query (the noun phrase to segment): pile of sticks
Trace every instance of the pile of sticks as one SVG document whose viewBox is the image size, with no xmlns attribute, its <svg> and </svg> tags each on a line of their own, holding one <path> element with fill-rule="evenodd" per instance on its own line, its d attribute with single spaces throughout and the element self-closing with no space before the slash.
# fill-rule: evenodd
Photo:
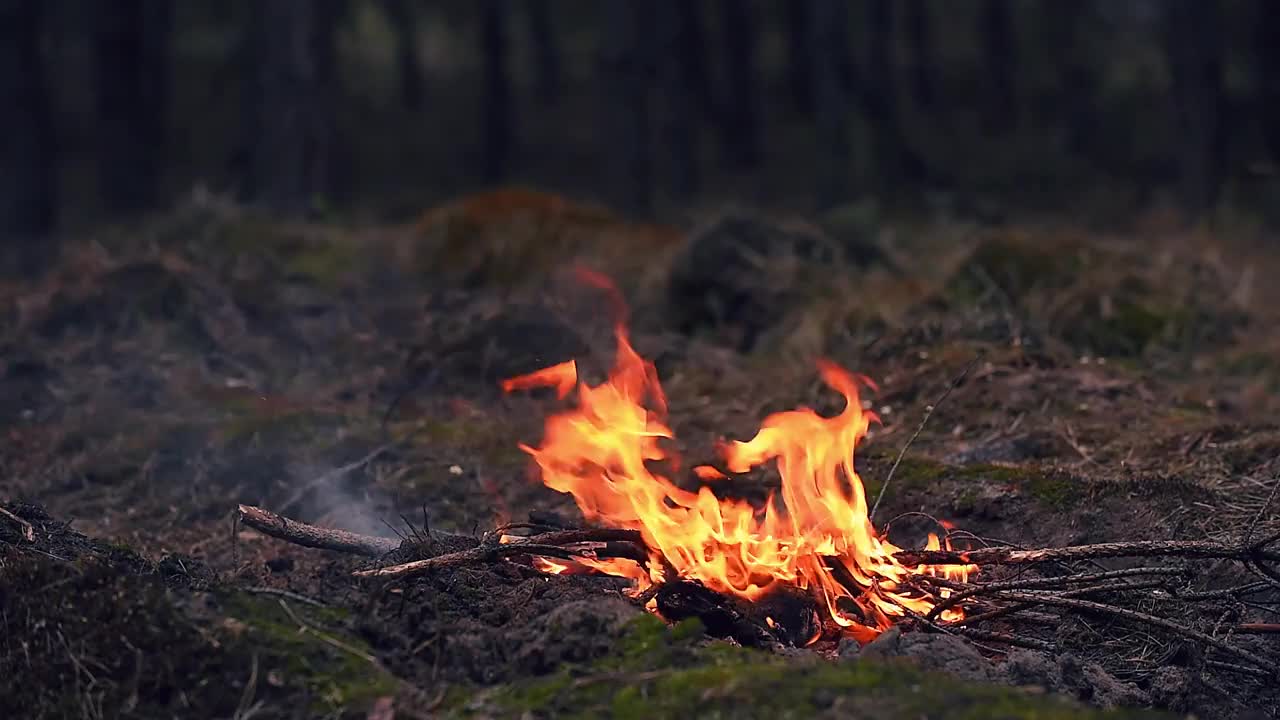
<svg viewBox="0 0 1280 720">
<path fill-rule="evenodd" d="M 1242 622 L 1203 630 L 1190 626 L 1175 613 L 1164 615 L 1123 606 L 1126 599 L 1139 597 L 1144 605 L 1210 603 L 1251 607 L 1280 616 L 1280 548 L 1280 533 L 1255 541 L 1247 537 L 1237 541 L 1142 541 L 1031 549 L 995 546 L 971 550 L 904 550 L 894 557 L 905 566 L 977 564 L 987 574 L 1004 567 L 1006 578 L 964 583 L 925 573 L 911 580 L 942 600 L 925 616 L 902 607 L 904 620 L 923 630 L 961 635 L 978 642 L 991 642 L 1052 652 L 1056 649 L 1050 640 L 992 629 L 1020 621 L 1041 625 L 1057 623 L 1065 612 L 1106 617 L 1162 630 L 1199 644 L 1206 650 L 1206 665 L 1270 680 L 1280 678 L 1277 659 L 1266 659 L 1232 641 L 1242 635 L 1280 634 L 1280 623 Z M 564 529 L 533 523 L 512 523 L 496 528 L 478 539 L 467 539 L 467 549 L 354 572 L 358 578 L 404 580 L 452 567 L 508 561 L 527 563 L 535 557 L 565 560 L 627 558 L 644 565 L 651 556 L 639 532 L 625 529 L 597 528 Z M 238 521 L 268 535 L 303 546 L 381 558 L 401 547 L 398 541 L 305 524 L 255 506 L 240 505 Z M 1257 577 L 1255 581 L 1221 589 L 1192 589 L 1193 573 L 1189 566 L 1156 565 L 1110 569 L 1096 565 L 1099 559 L 1167 558 L 1226 561 L 1241 564 Z M 962 605 L 967 609 L 963 620 L 941 621 L 943 611 Z"/>
</svg>

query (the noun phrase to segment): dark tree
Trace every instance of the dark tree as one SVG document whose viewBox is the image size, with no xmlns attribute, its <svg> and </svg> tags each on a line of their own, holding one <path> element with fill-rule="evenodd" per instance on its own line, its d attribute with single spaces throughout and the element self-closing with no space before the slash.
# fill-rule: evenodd
<svg viewBox="0 0 1280 720">
<path fill-rule="evenodd" d="M 533 51 L 533 61 L 537 95 L 540 101 L 549 104 L 559 100 L 562 90 L 562 72 L 559 46 L 552 21 L 550 0 L 525 0 L 525 5 L 530 43 Z"/>
<path fill-rule="evenodd" d="M 696 12 L 689 12 L 692 5 L 688 0 L 658 0 L 654 6 L 657 13 L 659 46 L 656 60 L 661 101 L 661 124 L 669 161 L 669 191 L 678 201 L 687 202 L 697 192 L 700 182 L 699 156 L 700 152 L 699 129 L 703 98 L 697 75 L 689 72 L 691 61 L 689 54 L 701 45 L 701 29 Z"/>
<path fill-rule="evenodd" d="M 1074 155 L 1084 155 L 1089 152 L 1090 141 L 1095 131 L 1095 103 L 1098 90 L 1098 67 L 1088 53 L 1085 44 L 1091 28 L 1089 22 L 1096 6 L 1089 0 L 1078 0 L 1073 3 L 1062 3 L 1051 0 L 1041 0 L 1039 5 L 1044 39 L 1043 47 L 1048 60 L 1058 68 L 1058 86 L 1048 113 L 1060 119 L 1059 126 L 1063 129 L 1065 149 Z"/>
<path fill-rule="evenodd" d="M 167 0 L 122 0 L 109 3 L 90 3 L 93 10 L 94 69 L 97 106 L 96 134 L 99 189 L 109 214 L 134 214 L 154 207 L 166 159 L 165 146 L 168 114 L 171 59 L 169 47 L 173 4 Z"/>
<path fill-rule="evenodd" d="M 1198 216 L 1211 209 L 1218 200 L 1225 169 L 1226 130 L 1224 118 L 1223 60 L 1224 44 L 1221 8 L 1218 0 L 1171 0 L 1165 6 L 1165 47 L 1170 70 L 1172 99 L 1179 137 L 1175 153 L 1179 168 L 1181 197 L 1189 213 Z"/>
<path fill-rule="evenodd" d="M 701 0 L 686 0 L 678 3 L 677 9 L 680 14 L 680 33 L 676 52 L 679 62 L 688 81 L 699 101 L 700 114 L 707 118 L 716 118 L 717 108 L 708 55 L 708 37 L 705 16 L 705 2 Z"/>
<path fill-rule="evenodd" d="M 509 14 L 509 0 L 484 0 L 481 4 L 481 44 L 483 55 L 483 146 L 482 165 L 483 179 L 491 184 L 506 179 L 514 150 L 512 89 L 509 67 L 510 48 L 507 22 Z"/>
<path fill-rule="evenodd" d="M 46 234 L 52 229 L 55 217 L 56 197 L 54 171 L 54 137 L 52 129 L 50 100 L 41 48 L 45 21 L 44 0 L 0 0 L 0 240 L 14 240 L 26 270 L 35 265 Z"/>
<path fill-rule="evenodd" d="M 1009 0 L 984 0 L 979 19 L 980 26 L 979 31 L 984 59 L 984 71 L 990 82 L 983 115 L 987 131 L 994 134 L 1005 134 L 1015 131 L 1018 125 L 1018 104 L 1016 80 L 1018 60 L 1012 8 Z"/>
<path fill-rule="evenodd" d="M 418 57 L 416 14 L 413 5 L 407 0 L 383 0 L 383 5 L 394 36 L 396 64 L 398 72 L 399 87 L 401 102 L 404 108 L 410 111 L 418 111 L 423 107 L 425 82 Z"/>
<path fill-rule="evenodd" d="M 916 107 L 923 111 L 933 110 L 936 102 L 936 74 L 938 65 L 935 53 L 935 40 L 933 34 L 933 23 L 928 0 L 906 0 L 904 7 L 905 13 L 905 27 L 908 50 L 908 63 L 911 91 Z"/>
<path fill-rule="evenodd" d="M 811 72 L 820 147 L 818 202 L 823 209 L 849 202 L 852 148 L 849 128 L 851 103 L 850 91 L 840 69 L 847 59 L 848 43 L 848 7 L 845 0 L 814 0 L 811 4 L 813 15 L 809 33 L 809 42 L 812 48 Z"/>
<path fill-rule="evenodd" d="M 340 174 L 333 168 L 337 149 L 334 88 L 336 84 L 335 28 L 343 10 L 343 0 L 274 0 L 253 4 L 245 47 L 245 69 L 250 73 L 244 106 L 247 161 L 244 189 L 248 198 L 283 214 L 304 214 L 316 210 L 318 202 L 333 194 Z"/>
<path fill-rule="evenodd" d="M 1280 4 L 1271 0 L 1258 0 L 1258 15 L 1255 22 L 1255 75 L 1258 85 L 1258 114 L 1271 162 L 1280 165 Z"/>
<path fill-rule="evenodd" d="M 600 5 L 604 14 L 600 58 L 604 100 L 602 104 L 609 117 L 604 126 L 610 130 L 606 140 L 610 149 L 606 153 L 615 172 L 614 186 L 622 196 L 620 203 L 638 213 L 647 213 L 653 208 L 653 191 L 651 95 L 654 74 L 653 17 L 647 0 L 608 0 Z"/>
<path fill-rule="evenodd" d="M 787 78 L 793 102 L 797 111 L 805 115 L 811 115 L 814 109 L 812 28 L 814 9 L 811 2 L 796 2 L 792 0 L 781 0 L 784 13 L 787 50 Z"/>
<path fill-rule="evenodd" d="M 755 3 L 751 0 L 722 0 L 720 6 L 725 56 L 725 70 L 727 77 L 725 102 L 720 111 L 719 122 L 723 141 L 725 158 L 729 166 L 739 170 L 752 170 L 761 162 L 759 88 L 759 77 L 757 65 L 758 30 Z"/>
<path fill-rule="evenodd" d="M 865 76 L 861 86 L 865 111 L 875 137 L 875 157 L 877 169 L 882 180 L 890 184 L 903 180 L 913 182 L 923 179 L 925 172 L 924 162 L 910 147 L 903 129 L 899 95 L 893 61 L 894 38 L 896 33 L 893 0 L 870 0 L 868 21 L 870 34 Z"/>
</svg>

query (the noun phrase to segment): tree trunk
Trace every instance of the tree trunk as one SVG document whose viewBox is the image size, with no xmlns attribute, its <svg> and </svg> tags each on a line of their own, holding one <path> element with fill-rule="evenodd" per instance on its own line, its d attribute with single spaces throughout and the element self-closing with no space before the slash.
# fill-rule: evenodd
<svg viewBox="0 0 1280 720">
<path fill-rule="evenodd" d="M 514 149 L 512 88 L 509 67 L 509 39 L 507 21 L 509 10 L 509 0 L 483 0 L 481 7 L 481 43 L 483 51 L 483 142 L 482 169 L 484 182 L 499 183 L 507 177 Z"/>
<path fill-rule="evenodd" d="M 907 0 L 905 6 L 905 19 L 909 58 L 908 63 L 911 81 L 911 90 L 916 108 L 922 111 L 932 111 L 936 106 L 936 74 L 938 66 L 935 51 L 931 10 L 928 0 Z"/>
<path fill-rule="evenodd" d="M 1079 0 L 1071 4 L 1042 0 L 1041 8 L 1044 31 L 1044 45 L 1048 59 L 1057 63 L 1060 68 L 1056 101 L 1050 107 L 1050 114 L 1056 113 L 1060 117 L 1064 148 L 1074 156 L 1088 155 L 1095 126 L 1095 99 L 1097 91 L 1098 75 L 1095 65 L 1082 46 L 1089 28 L 1087 24 L 1095 5 L 1089 0 Z"/>
<path fill-rule="evenodd" d="M 840 67 L 847 61 L 848 39 L 847 7 L 844 0 L 814 0 L 811 4 L 813 15 L 809 30 L 809 43 L 812 49 L 811 62 L 812 83 L 821 150 L 817 198 L 821 210 L 849 202 L 851 186 L 852 146 L 850 136 L 850 94 Z"/>
<path fill-rule="evenodd" d="M 683 204 L 689 202 L 697 192 L 700 182 L 699 153 L 699 123 L 702 98 L 696 77 L 688 71 L 689 63 L 685 53 L 701 41 L 694 39 L 701 28 L 690 21 L 692 14 L 688 12 L 689 0 L 659 0 L 655 5 L 658 15 L 658 36 L 661 43 L 657 57 L 657 62 L 662 102 L 661 111 L 663 130 L 669 163 L 669 188 L 671 195 Z"/>
<path fill-rule="evenodd" d="M 994 135 L 1006 135 L 1017 130 L 1018 122 L 1018 104 L 1016 83 L 1018 58 L 1011 6 L 1009 0 L 984 0 L 980 18 L 980 32 L 986 73 L 991 83 L 984 109 L 984 122 L 987 132 Z"/>
<path fill-rule="evenodd" d="M 40 0 L 0 0 L 0 240 L 11 243 L 19 272 L 35 271 L 49 247 L 45 238 L 54 225 L 56 201 L 55 174 L 55 140 L 52 128 L 50 101 L 41 47 L 45 22 L 45 3 Z"/>
<path fill-rule="evenodd" d="M 1255 24 L 1255 74 L 1258 84 L 1258 113 L 1271 163 L 1280 166 L 1280 4 L 1270 0 L 1260 0 L 1258 7 L 1259 14 Z"/>
<path fill-rule="evenodd" d="M 895 68 L 893 61 L 893 40 L 895 36 L 894 0 L 871 0 L 869 6 L 869 24 L 870 30 L 868 63 L 862 88 L 863 100 L 869 122 L 875 135 L 875 159 L 880 179 L 891 187 L 901 181 L 914 182 L 922 180 L 925 174 L 924 162 L 909 146 L 902 128 Z"/>
<path fill-rule="evenodd" d="M 282 214 L 303 215 L 317 210 L 334 188 L 335 110 L 331 89 L 336 80 L 336 59 L 334 55 L 334 33 L 341 0 L 276 0 L 254 4 L 246 50 L 252 55 L 245 67 L 252 73 L 246 107 L 249 154 L 245 189 L 250 199 Z"/>
<path fill-rule="evenodd" d="M 562 77 L 560 52 L 551 15 L 551 0 L 525 0 L 526 4 L 529 37 L 533 52 L 533 58 L 537 96 L 544 104 L 553 104 L 560 99 L 562 88 Z"/>
<path fill-rule="evenodd" d="M 99 189 L 108 213 L 114 215 L 131 215 L 150 209 L 155 205 L 164 166 L 171 62 L 169 47 L 173 5 L 166 0 L 122 0 L 111 3 L 94 3 L 94 66 L 97 97 L 97 153 Z"/>
<path fill-rule="evenodd" d="M 425 83 L 418 57 L 416 14 L 409 0 L 384 0 L 383 5 L 394 35 L 396 63 L 398 72 L 399 90 L 402 107 L 411 112 L 418 112 L 423 108 Z"/>
<path fill-rule="evenodd" d="M 796 2 L 792 0 L 782 0 L 785 17 L 785 25 L 787 44 L 787 76 L 791 97 L 797 111 L 806 116 L 813 114 L 814 107 L 812 27 L 814 11 L 811 2 Z"/>
<path fill-rule="evenodd" d="M 651 159 L 653 147 L 650 92 L 654 70 L 654 58 L 651 44 L 654 34 L 647 0 L 608 0 L 601 5 L 604 15 L 601 60 L 606 112 L 611 116 L 607 125 L 613 130 L 606 142 L 620 154 L 617 162 L 611 162 L 616 174 L 614 186 L 621 195 L 621 205 L 645 215 L 653 210 L 653 172 Z"/>
<path fill-rule="evenodd" d="M 1173 0 L 1165 6 L 1166 52 L 1170 68 L 1172 97 L 1179 134 L 1177 154 L 1183 203 L 1191 217 L 1199 217 L 1216 205 L 1223 180 L 1226 136 L 1223 114 L 1223 25 L 1220 4 L 1215 0 Z"/>
<path fill-rule="evenodd" d="M 721 0 L 721 12 L 728 94 L 721 112 L 720 122 L 726 163 L 735 170 L 750 170 L 756 168 L 761 160 L 760 134 L 759 79 L 757 68 L 758 31 L 755 4 L 750 0 Z"/>
</svg>

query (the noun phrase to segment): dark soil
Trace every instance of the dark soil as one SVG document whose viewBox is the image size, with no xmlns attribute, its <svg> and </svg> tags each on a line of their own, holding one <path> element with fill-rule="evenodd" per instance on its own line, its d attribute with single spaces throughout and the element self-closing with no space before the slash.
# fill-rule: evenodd
<svg viewBox="0 0 1280 720">
<path fill-rule="evenodd" d="M 451 267 L 430 234 L 395 228 L 340 228 L 276 224 L 231 207 L 201 205 L 71 247 L 49 275 L 0 289 L 0 502 L 32 529 L 0 514 L 0 717 L 130 717 L 1081 717 L 1102 707 L 1157 709 L 1207 718 L 1279 717 L 1275 685 L 1206 665 L 1203 651 L 1149 630 L 1070 613 L 1059 628 L 1010 628 L 1057 641 L 1059 653 L 995 648 L 943 635 L 894 632 L 869 645 L 791 647 L 811 635 L 806 605 L 779 597 L 766 610 L 783 628 L 754 640 L 725 603 L 668 627 L 624 597 L 620 579 L 544 575 L 514 563 L 458 568 L 398 583 L 358 581 L 350 573 L 366 565 L 446 553 L 505 520 L 582 520 L 570 499 L 542 486 L 517 444 L 538 441 L 544 416 L 560 406 L 549 392 L 502 396 L 497 380 L 577 356 L 591 378 L 610 362 L 615 309 L 606 298 L 566 283 L 564 269 L 579 259 L 618 278 L 631 304 L 636 348 L 657 360 L 685 468 L 712 461 L 718 438 L 749 438 L 767 413 L 803 405 L 834 412 L 840 402 L 817 382 L 812 360 L 823 354 L 879 383 L 868 402 L 884 421 L 859 449 L 858 468 L 873 499 L 926 408 L 976 355 L 971 373 L 937 409 L 894 475 L 875 520 L 898 545 L 919 545 L 938 517 L 979 536 L 1026 546 L 1280 531 L 1280 502 L 1267 503 L 1280 469 L 1280 349 L 1270 289 L 1239 290 L 1245 269 L 1263 278 L 1280 258 L 1222 251 L 1230 239 L 1104 239 L 1042 228 L 960 234 L 952 228 L 883 228 L 888 244 L 826 239 L 819 228 L 737 214 L 697 223 L 693 246 L 597 213 L 575 252 L 534 233 L 514 276 Z M 291 546 L 232 523 L 236 503 L 258 504 L 304 521 L 409 540 L 394 556 L 373 561 Z M 1234 622 L 1275 622 L 1275 591 L 1246 607 L 1207 606 L 1184 621 L 1209 629 L 1230 610 Z M 778 478 L 768 469 L 724 481 L 719 492 L 761 502 Z M 1195 587 L 1219 587 L 1251 577 L 1222 564 L 1195 575 Z M 1276 653 L 1275 635 L 1240 640 L 1259 654 Z M 687 609 L 706 599 L 692 591 L 660 602 Z M 751 264 L 753 241 L 786 267 Z"/>
</svg>

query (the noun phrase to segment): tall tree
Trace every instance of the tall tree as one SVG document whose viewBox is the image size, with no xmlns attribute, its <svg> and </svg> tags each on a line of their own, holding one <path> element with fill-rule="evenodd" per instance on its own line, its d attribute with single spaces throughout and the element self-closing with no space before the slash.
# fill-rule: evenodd
<svg viewBox="0 0 1280 720">
<path fill-rule="evenodd" d="M 1093 0 L 1078 0 L 1071 4 L 1045 0 L 1041 0 L 1040 7 L 1044 41 L 1044 52 L 1059 70 L 1057 87 L 1050 110 L 1061 118 L 1065 149 L 1076 156 L 1087 154 L 1095 128 L 1095 107 L 1098 82 L 1098 66 L 1085 47 L 1095 6 Z"/>
<path fill-rule="evenodd" d="M 97 113 L 96 132 L 99 190 L 110 214 L 132 214 L 146 210 L 155 204 L 166 157 L 165 151 L 171 65 L 170 44 L 173 5 L 169 0 L 121 0 L 111 3 L 93 3 L 94 64 Z"/>
<path fill-rule="evenodd" d="M 513 107 L 509 59 L 510 52 L 508 26 L 509 0 L 484 0 L 481 4 L 481 44 L 483 56 L 483 144 L 482 165 L 483 179 L 490 183 L 499 182 L 507 176 L 515 146 L 512 115 Z"/>
<path fill-rule="evenodd" d="M 908 143 L 903 127 L 893 54 L 896 32 L 893 0 L 870 0 L 868 21 L 870 32 L 866 73 L 861 85 L 864 108 L 875 137 L 876 166 L 882 179 L 891 184 L 900 181 L 915 182 L 924 178 L 925 168 L 923 161 Z"/>
<path fill-rule="evenodd" d="M 781 0 L 784 16 L 787 51 L 787 78 L 793 102 L 797 111 L 805 115 L 811 114 L 814 108 L 812 28 L 814 9 L 811 2 L 796 2 L 792 0 Z"/>
<path fill-rule="evenodd" d="M 933 35 L 933 23 L 928 0 L 905 0 L 905 27 L 908 50 L 908 62 L 911 92 L 916 107 L 923 111 L 933 110 L 936 102 L 936 74 L 938 66 L 936 56 L 935 39 Z"/>
<path fill-rule="evenodd" d="M 759 35 L 755 3 L 751 0 L 721 0 L 720 11 L 724 47 L 727 96 L 719 118 L 726 160 L 731 167 L 741 170 L 750 170 L 758 166 L 761 160 L 759 81 L 757 62 Z"/>
<path fill-rule="evenodd" d="M 1280 163 L 1280 4 L 1270 0 L 1260 0 L 1257 4 L 1258 15 L 1255 20 L 1254 56 L 1258 98 L 1257 103 L 1258 114 L 1272 165 Z"/>
<path fill-rule="evenodd" d="M 404 108 L 410 111 L 418 111 L 423 107 L 425 83 L 418 56 L 417 14 L 413 5 L 407 0 L 383 0 L 383 7 L 391 26 L 394 39 L 401 103 Z"/>
<path fill-rule="evenodd" d="M 851 100 L 849 86 L 844 80 L 841 68 L 847 62 L 848 38 L 848 7 L 845 0 L 814 0 L 810 3 L 813 14 L 809 28 L 809 43 L 812 49 L 810 70 L 813 78 L 815 116 L 818 121 L 818 135 L 822 150 L 819 166 L 818 202 L 824 209 L 848 202 L 851 186 L 852 146 L 850 135 L 850 119 Z"/>
<path fill-rule="evenodd" d="M 344 7 L 344 0 L 274 0 L 253 4 L 244 48 L 246 56 L 243 66 L 249 73 L 244 104 L 247 159 L 243 189 L 249 199 L 282 213 L 300 215 L 317 210 L 321 201 L 334 193 L 339 174 L 333 166 L 337 146 L 334 88 L 337 82 L 335 48 L 336 25 Z"/>
<path fill-rule="evenodd" d="M 1224 119 L 1223 60 L 1224 46 L 1222 9 L 1218 0 L 1171 0 L 1164 7 L 1166 57 L 1170 66 L 1171 92 L 1179 139 L 1175 152 L 1179 170 L 1182 201 L 1190 214 L 1198 217 L 1216 205 L 1224 178 L 1227 135 Z"/>
<path fill-rule="evenodd" d="M 48 232 L 54 225 L 56 201 L 55 174 L 55 142 L 51 120 L 50 97 L 42 54 L 46 5 L 42 0 L 0 0 L 0 240 L 12 242 L 24 270 L 35 269 Z"/>
<path fill-rule="evenodd" d="M 1016 82 L 1018 59 L 1012 7 L 1009 0 L 984 0 L 979 18 L 979 33 L 984 58 L 985 74 L 990 82 L 984 109 L 984 123 L 988 132 L 995 134 L 1005 134 L 1015 131 L 1018 125 L 1018 103 Z"/>
<path fill-rule="evenodd" d="M 533 61 L 537 96 L 544 103 L 554 103 L 559 99 L 562 89 L 562 75 L 559 45 L 552 20 L 550 0 L 525 0 L 526 15 L 530 42 L 533 52 Z"/>
<path fill-rule="evenodd" d="M 701 43 L 700 28 L 696 14 L 688 11 L 692 4 L 686 0 L 659 0 L 655 5 L 660 46 L 656 58 L 661 101 L 661 124 L 669 161 L 669 190 L 678 201 L 687 202 L 694 196 L 700 183 L 699 155 L 700 151 L 699 129 L 703 98 L 698 79 L 689 69 L 691 61 L 688 54 Z"/>
<path fill-rule="evenodd" d="M 605 100 L 602 104 L 609 116 L 606 126 L 610 129 L 609 144 L 622 156 L 610 164 L 616 172 L 614 186 L 622 196 L 621 204 L 639 213 L 648 213 L 653 207 L 652 127 L 651 90 L 654 75 L 653 18 L 646 0 L 607 0 L 600 5 L 604 15 L 600 58 Z"/>
</svg>

